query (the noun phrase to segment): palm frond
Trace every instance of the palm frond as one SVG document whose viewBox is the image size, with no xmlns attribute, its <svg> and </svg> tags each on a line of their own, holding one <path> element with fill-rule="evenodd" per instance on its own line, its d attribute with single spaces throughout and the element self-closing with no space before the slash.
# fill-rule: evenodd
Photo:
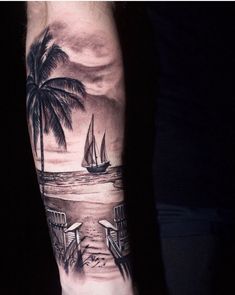
<svg viewBox="0 0 235 295">
<path fill-rule="evenodd" d="M 67 129 L 72 130 L 72 126 L 71 109 L 65 102 L 59 99 L 58 98 L 55 93 L 52 92 L 47 90 L 43 90 L 42 92 L 44 93 L 43 95 L 45 99 L 47 106 L 49 103 L 54 110 L 56 114 L 60 121 Z"/>
<path fill-rule="evenodd" d="M 80 109 L 85 110 L 83 98 L 85 98 L 81 95 L 75 94 L 69 92 L 62 89 L 57 88 L 49 86 L 45 88 L 54 93 L 60 101 L 62 101 L 67 104 L 70 108 Z"/>
<path fill-rule="evenodd" d="M 28 54 L 26 59 L 28 70 L 30 74 L 31 77 L 33 78 L 34 82 L 37 80 L 37 73 L 36 64 L 37 48 L 37 44 L 32 44 L 32 47 L 31 45 L 30 50 Z"/>
<path fill-rule="evenodd" d="M 51 127 L 51 129 L 54 134 L 56 141 L 58 145 L 63 147 L 66 151 L 67 149 L 67 145 L 65 136 L 64 131 L 57 116 L 56 117 L 55 111 L 52 116 L 52 113 L 50 119 L 49 124 Z"/>
<path fill-rule="evenodd" d="M 40 128 L 40 123 L 39 110 L 39 106 L 37 100 L 35 104 L 37 105 L 34 109 L 32 116 L 32 120 L 31 121 L 32 125 L 33 139 L 35 153 L 37 154 L 37 144 Z"/>
<path fill-rule="evenodd" d="M 57 64 L 61 62 L 63 63 L 67 61 L 68 57 L 68 55 L 57 45 L 53 44 L 48 50 L 45 56 L 45 60 L 43 61 L 41 61 L 39 69 L 39 81 L 42 82 L 46 80 L 50 75 L 53 70 L 59 65 Z"/>
<path fill-rule="evenodd" d="M 39 69 L 44 60 L 46 52 L 47 52 L 49 42 L 53 39 L 52 35 L 49 31 L 48 27 L 41 35 L 37 41 L 36 41 L 31 45 L 29 53 L 27 57 L 27 65 L 31 76 L 32 76 L 35 83 L 38 83 L 38 79 Z"/>
<path fill-rule="evenodd" d="M 27 97 L 29 97 L 33 91 L 36 91 L 38 87 L 37 86 L 34 82 L 33 78 L 31 77 L 33 76 L 28 76 L 26 80 L 26 89 Z"/>
<path fill-rule="evenodd" d="M 43 83 L 42 87 L 47 86 L 53 87 L 64 90 L 71 93 L 75 94 L 82 95 L 84 98 L 86 93 L 84 84 L 78 80 L 70 78 L 65 77 L 61 77 L 59 78 L 54 78 L 50 79 Z"/>
<path fill-rule="evenodd" d="M 34 80 L 32 76 L 30 75 L 28 75 L 26 81 L 26 87 L 31 85 L 33 85 L 31 84 L 36 85 Z"/>
<path fill-rule="evenodd" d="M 53 37 L 49 29 L 49 27 L 47 27 L 42 34 L 42 36 L 39 42 L 38 47 L 38 59 L 37 64 L 38 62 L 38 68 L 40 68 L 40 66 L 43 62 L 45 57 L 46 52 L 47 52 L 50 41 L 54 38 Z"/>
<path fill-rule="evenodd" d="M 29 120 L 32 115 L 34 111 L 36 98 L 37 94 L 37 90 L 36 88 L 32 88 L 30 92 L 27 93 L 26 106 L 26 108 L 27 118 L 29 122 Z"/>
<path fill-rule="evenodd" d="M 53 107 L 52 107 L 51 103 L 48 102 L 48 100 L 44 99 L 44 103 L 50 115 L 48 123 L 49 128 L 51 129 L 55 137 L 56 141 L 58 145 L 64 147 L 64 149 L 67 149 L 67 146 L 64 132 L 59 118 Z"/>
</svg>

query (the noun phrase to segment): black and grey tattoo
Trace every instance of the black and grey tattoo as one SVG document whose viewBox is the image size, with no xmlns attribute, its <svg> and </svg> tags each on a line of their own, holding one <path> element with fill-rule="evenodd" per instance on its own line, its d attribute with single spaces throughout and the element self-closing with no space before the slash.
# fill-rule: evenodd
<svg viewBox="0 0 235 295">
<path fill-rule="evenodd" d="M 54 252 L 62 276 L 84 279 L 103 280 L 122 278 L 126 280 L 130 278 L 129 248 L 127 226 L 123 197 L 122 174 L 122 157 L 124 102 L 122 68 L 119 55 L 104 38 L 100 32 L 90 35 L 81 34 L 61 23 L 55 23 L 46 29 L 36 40 L 32 45 L 27 57 L 27 118 L 42 197 L 46 208 L 46 214 Z"/>
</svg>

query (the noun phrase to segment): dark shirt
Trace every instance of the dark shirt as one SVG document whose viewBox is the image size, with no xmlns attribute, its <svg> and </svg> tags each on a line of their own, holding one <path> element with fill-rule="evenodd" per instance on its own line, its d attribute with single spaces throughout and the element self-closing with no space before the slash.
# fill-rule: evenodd
<svg viewBox="0 0 235 295">
<path fill-rule="evenodd" d="M 156 136 L 154 168 L 154 178 L 156 197 L 158 202 L 188 206 L 207 207 L 230 207 L 235 205 L 235 8 L 234 4 L 218 2 L 208 3 L 172 3 L 148 3 L 148 12 L 154 33 L 155 55 L 158 67 L 158 83 L 156 89 Z"/>
</svg>

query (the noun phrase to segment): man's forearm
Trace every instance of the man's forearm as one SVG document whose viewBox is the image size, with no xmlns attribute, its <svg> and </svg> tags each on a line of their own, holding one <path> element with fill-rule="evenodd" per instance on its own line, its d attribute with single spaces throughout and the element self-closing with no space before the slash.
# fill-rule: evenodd
<svg viewBox="0 0 235 295">
<path fill-rule="evenodd" d="M 27 114 L 32 147 L 42 196 L 44 203 L 55 256 L 58 264 L 63 293 L 71 295 L 79 294 L 109 294 L 132 295 L 129 259 L 129 249 L 122 181 L 122 159 L 125 99 L 124 95 L 122 62 L 118 40 L 113 21 L 111 8 L 108 3 L 78 2 L 45 2 L 41 4 L 28 4 L 28 29 L 26 46 L 27 86 Z"/>
</svg>

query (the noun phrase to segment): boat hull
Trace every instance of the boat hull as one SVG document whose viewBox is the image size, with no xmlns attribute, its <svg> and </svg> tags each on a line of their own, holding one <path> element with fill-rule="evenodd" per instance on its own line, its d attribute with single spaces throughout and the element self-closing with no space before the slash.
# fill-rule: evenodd
<svg viewBox="0 0 235 295">
<path fill-rule="evenodd" d="M 110 162 L 110 161 L 96 165 L 91 166 L 87 166 L 86 168 L 88 171 L 89 172 L 94 174 L 98 173 L 102 173 L 106 171 L 107 168 L 111 165 Z"/>
</svg>

